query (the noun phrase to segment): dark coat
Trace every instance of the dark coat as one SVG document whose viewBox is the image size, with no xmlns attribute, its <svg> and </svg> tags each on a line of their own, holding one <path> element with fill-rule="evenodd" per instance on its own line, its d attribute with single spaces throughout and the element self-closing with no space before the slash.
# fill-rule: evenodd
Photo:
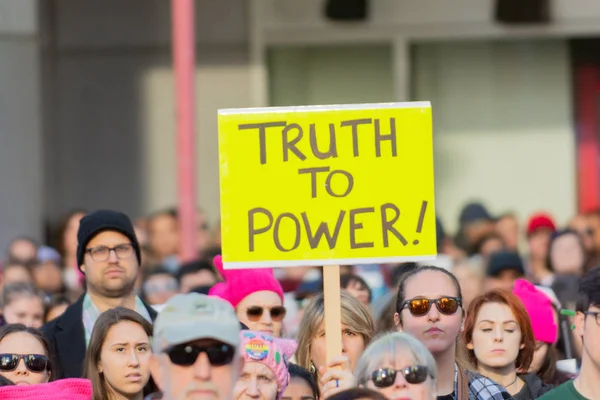
<svg viewBox="0 0 600 400">
<path fill-rule="evenodd" d="M 41 329 L 44 335 L 49 342 L 53 352 L 54 368 L 54 379 L 71 378 L 79 378 L 83 377 L 83 369 L 86 352 L 85 329 L 83 323 L 83 304 L 84 294 L 75 303 L 71 304 L 61 316 L 45 324 Z M 144 302 L 144 304 L 154 322 L 157 312 Z"/>
</svg>

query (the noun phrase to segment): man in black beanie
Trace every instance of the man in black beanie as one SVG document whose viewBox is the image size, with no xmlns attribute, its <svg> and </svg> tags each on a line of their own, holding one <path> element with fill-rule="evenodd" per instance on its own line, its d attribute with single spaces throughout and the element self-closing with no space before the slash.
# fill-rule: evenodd
<svg viewBox="0 0 600 400">
<path fill-rule="evenodd" d="M 133 226 L 127 215 L 119 212 L 107 210 L 99 210 L 81 218 L 78 234 L 77 260 L 79 269 L 85 274 L 87 292 L 83 294 L 77 302 L 68 307 L 63 315 L 43 326 L 42 330 L 55 352 L 58 373 L 53 378 L 82 377 L 86 348 L 89 343 L 94 324 L 100 314 L 109 309 L 119 306 L 134 310 L 150 322 L 156 318 L 156 312 L 142 301 L 135 293 L 135 284 L 141 263 L 141 251 Z"/>
</svg>

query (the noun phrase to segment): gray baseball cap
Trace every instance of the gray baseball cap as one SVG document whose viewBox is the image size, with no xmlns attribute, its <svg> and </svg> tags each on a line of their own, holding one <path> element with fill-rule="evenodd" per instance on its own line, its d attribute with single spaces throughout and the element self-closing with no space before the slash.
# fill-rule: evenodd
<svg viewBox="0 0 600 400">
<path fill-rule="evenodd" d="M 234 310 L 230 303 L 219 298 L 196 293 L 177 294 L 167 301 L 154 323 L 153 336 L 153 352 L 160 352 L 169 347 L 201 339 L 214 339 L 231 345 L 237 348 L 240 344 L 240 333 L 241 327 Z"/>
</svg>

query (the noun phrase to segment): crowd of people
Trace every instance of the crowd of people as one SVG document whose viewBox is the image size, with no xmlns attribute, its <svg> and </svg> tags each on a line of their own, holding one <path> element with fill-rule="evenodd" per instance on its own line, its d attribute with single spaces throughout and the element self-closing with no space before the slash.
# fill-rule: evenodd
<svg viewBox="0 0 600 400">
<path fill-rule="evenodd" d="M 389 399 L 395 400 L 600 399 L 600 212 L 577 215 L 562 229 L 548 213 L 537 213 L 522 222 L 513 213 L 494 217 L 482 204 L 471 203 L 461 211 L 457 235 L 447 235 L 441 220 L 437 221 L 438 260 L 428 264 L 364 265 L 343 266 L 340 282 L 342 353 L 327 359 L 322 268 L 301 266 L 295 268 L 224 270 L 220 253 L 220 229 L 210 230 L 203 212 L 197 214 L 197 260 L 182 262 L 179 258 L 180 243 L 177 211 L 167 210 L 136 221 L 117 211 L 76 212 L 68 217 L 53 248 L 24 237 L 15 238 L 9 245 L 2 263 L 0 341 L 0 398 L 121 400 L 164 399 L 302 400 Z"/>
</svg>

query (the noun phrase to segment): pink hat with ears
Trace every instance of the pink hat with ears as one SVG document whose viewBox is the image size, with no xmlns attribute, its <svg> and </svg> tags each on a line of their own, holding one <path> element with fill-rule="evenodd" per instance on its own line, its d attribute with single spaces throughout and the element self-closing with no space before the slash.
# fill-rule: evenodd
<svg viewBox="0 0 600 400">
<path fill-rule="evenodd" d="M 546 294 L 539 290 L 531 283 L 523 279 L 517 279 L 514 283 L 513 293 L 520 299 L 524 306 L 530 319 L 535 339 L 544 343 L 553 344 L 557 341 L 558 328 L 554 318 L 554 312 L 551 300 Z"/>
<path fill-rule="evenodd" d="M 240 331 L 241 345 L 241 353 L 246 363 L 253 362 L 258 362 L 262 363 L 266 366 L 274 373 L 276 381 L 278 385 L 278 392 L 277 399 L 280 399 L 289 383 L 290 379 L 290 375 L 288 370 L 289 362 L 297 347 L 297 341 L 290 339 L 280 339 L 261 332 L 245 330 Z"/>
<path fill-rule="evenodd" d="M 226 282 L 213 286 L 209 292 L 209 296 L 216 296 L 225 299 L 235 308 L 244 298 L 253 293 L 260 291 L 270 291 L 276 293 L 283 302 L 284 293 L 281 284 L 275 279 L 272 268 L 241 269 L 235 270 L 223 270 L 222 256 L 218 255 L 212 260 L 215 266 L 224 278 Z"/>
</svg>

